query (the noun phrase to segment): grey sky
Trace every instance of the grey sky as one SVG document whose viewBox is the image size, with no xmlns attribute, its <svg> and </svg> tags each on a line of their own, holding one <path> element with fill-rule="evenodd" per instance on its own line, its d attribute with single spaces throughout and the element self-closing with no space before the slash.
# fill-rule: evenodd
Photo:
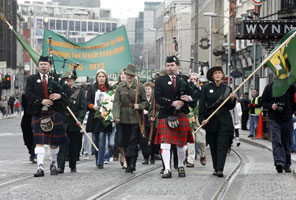
<svg viewBox="0 0 296 200">
<path fill-rule="evenodd" d="M 111 8 L 112 10 L 112 17 L 117 18 L 124 18 L 137 17 L 139 12 L 144 10 L 144 2 L 154 2 L 158 0 L 101 0 L 101 7 L 104 8 Z M 19 3 L 22 3 L 26 0 L 18 0 Z M 41 1 L 45 1 L 43 0 L 38 0 Z M 48 0 L 46 1 L 50 1 L 52 0 Z M 160 0 L 158 1 L 162 1 L 164 0 Z"/>
</svg>

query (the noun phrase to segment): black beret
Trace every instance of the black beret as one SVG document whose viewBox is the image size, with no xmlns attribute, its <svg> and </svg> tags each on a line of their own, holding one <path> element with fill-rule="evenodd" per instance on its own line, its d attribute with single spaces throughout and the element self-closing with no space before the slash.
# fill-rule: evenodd
<svg viewBox="0 0 296 200">
<path fill-rule="evenodd" d="M 40 56 L 40 58 L 38 62 L 38 63 L 41 62 L 49 62 L 51 65 L 51 61 L 49 56 Z"/>
</svg>

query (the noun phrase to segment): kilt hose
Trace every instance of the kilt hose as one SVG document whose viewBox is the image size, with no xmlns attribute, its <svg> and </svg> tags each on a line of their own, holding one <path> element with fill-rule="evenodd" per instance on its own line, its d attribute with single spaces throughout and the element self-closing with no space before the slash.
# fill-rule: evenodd
<svg viewBox="0 0 296 200">
<path fill-rule="evenodd" d="M 65 129 L 63 125 L 63 118 L 61 113 L 60 112 L 52 111 L 41 111 L 40 114 L 34 115 L 32 118 L 32 127 L 34 138 L 36 144 L 46 144 L 56 146 L 58 146 L 69 143 L 69 140 Z M 40 123 L 40 118 L 46 117 L 47 116 L 51 116 L 54 126 L 53 125 L 53 130 L 49 132 L 45 132 L 41 130 Z"/>
<path fill-rule="evenodd" d="M 194 141 L 192 133 L 188 119 L 185 113 L 177 113 L 179 122 L 179 126 L 175 128 L 170 128 L 167 123 L 167 119 L 165 118 L 159 119 L 159 123 L 156 134 L 155 140 L 155 144 L 159 144 L 164 143 L 174 144 L 178 146 L 184 146 L 188 144 L 186 143 L 194 143 Z"/>
</svg>

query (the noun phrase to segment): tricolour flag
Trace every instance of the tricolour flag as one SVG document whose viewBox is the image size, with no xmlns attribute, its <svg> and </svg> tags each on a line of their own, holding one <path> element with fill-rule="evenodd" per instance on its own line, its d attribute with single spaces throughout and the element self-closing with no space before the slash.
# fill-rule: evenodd
<svg viewBox="0 0 296 200">
<path fill-rule="evenodd" d="M 290 36 L 296 32 L 296 28 L 286 34 L 279 42 L 274 49 L 269 55 L 273 54 L 266 64 L 274 73 L 275 74 L 275 78 L 272 90 L 272 96 L 274 97 L 278 97 L 283 96 L 291 85 L 295 82 L 296 82 L 296 38 L 295 36 L 287 40 Z M 281 44 L 286 43 L 280 49 L 276 51 L 276 50 Z"/>
</svg>

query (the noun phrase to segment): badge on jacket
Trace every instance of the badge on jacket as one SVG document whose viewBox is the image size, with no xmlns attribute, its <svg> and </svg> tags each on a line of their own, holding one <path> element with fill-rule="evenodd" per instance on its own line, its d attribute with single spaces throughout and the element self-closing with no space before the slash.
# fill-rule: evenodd
<svg viewBox="0 0 296 200">
<path fill-rule="evenodd" d="M 212 89 L 210 89 L 209 92 L 212 93 L 215 91 Z"/>
</svg>

